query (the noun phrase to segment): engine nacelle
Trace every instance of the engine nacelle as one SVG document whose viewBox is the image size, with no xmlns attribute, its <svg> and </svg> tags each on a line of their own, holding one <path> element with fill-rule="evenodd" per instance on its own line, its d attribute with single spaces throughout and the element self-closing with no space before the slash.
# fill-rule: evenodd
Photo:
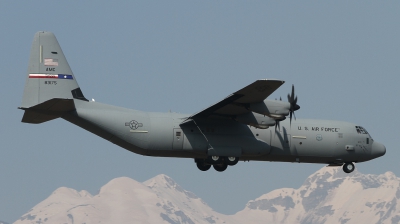
<svg viewBox="0 0 400 224">
<path fill-rule="evenodd" d="M 247 108 L 249 110 L 256 113 L 268 116 L 275 118 L 282 118 L 288 115 L 290 111 L 290 103 L 288 102 L 273 100 L 266 100 L 264 101 L 259 103 L 249 104 Z"/>
<path fill-rule="evenodd" d="M 274 126 L 276 123 L 275 119 L 274 119 L 270 117 L 266 116 L 251 112 L 248 113 L 236 116 L 235 119 L 237 121 L 244 124 L 252 126 L 258 128 L 262 129 L 266 129 L 271 126 Z"/>
</svg>

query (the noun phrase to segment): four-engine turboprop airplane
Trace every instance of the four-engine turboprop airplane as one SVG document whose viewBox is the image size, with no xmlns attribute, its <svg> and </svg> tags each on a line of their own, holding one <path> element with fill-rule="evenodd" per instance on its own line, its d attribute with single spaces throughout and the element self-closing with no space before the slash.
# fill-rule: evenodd
<svg viewBox="0 0 400 224">
<path fill-rule="evenodd" d="M 349 173 L 355 169 L 354 163 L 367 161 L 384 155 L 386 151 L 385 146 L 373 140 L 363 127 L 351 123 L 325 120 L 295 119 L 294 112 L 299 109 L 293 86 L 287 102 L 279 100 L 267 100 L 265 99 L 285 82 L 278 80 L 258 80 L 234 93 L 217 103 L 197 113 L 191 115 L 174 113 L 163 113 L 145 112 L 113 106 L 87 100 L 84 96 L 53 33 L 49 32 L 39 32 L 35 34 L 31 52 L 22 103 L 20 109 L 25 111 L 21 122 L 37 124 L 58 118 L 66 120 L 134 153 L 149 156 L 193 158 L 199 169 L 205 171 L 211 167 L 220 172 L 242 160 L 272 161 L 327 164 L 331 166 L 343 166 L 344 172 Z"/>
</svg>

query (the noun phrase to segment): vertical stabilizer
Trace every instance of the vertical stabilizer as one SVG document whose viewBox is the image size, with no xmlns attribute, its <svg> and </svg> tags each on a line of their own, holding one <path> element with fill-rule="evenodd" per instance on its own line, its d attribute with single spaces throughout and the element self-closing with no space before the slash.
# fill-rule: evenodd
<svg viewBox="0 0 400 224">
<path fill-rule="evenodd" d="M 67 99 L 77 98 L 76 99 L 86 100 L 83 95 L 63 53 L 57 40 L 54 34 L 50 32 L 44 32 L 42 31 L 35 34 L 31 50 L 25 87 L 22 101 L 21 108 L 29 108 L 54 98 Z"/>
<path fill-rule="evenodd" d="M 83 95 L 63 53 L 57 40 L 54 34 L 50 32 L 44 32 L 42 31 L 35 34 L 31 50 L 23 97 L 20 109 L 25 110 L 24 116 L 21 122 L 32 123 L 40 123 L 60 117 L 64 113 L 75 109 L 73 99 L 89 101 Z"/>
</svg>

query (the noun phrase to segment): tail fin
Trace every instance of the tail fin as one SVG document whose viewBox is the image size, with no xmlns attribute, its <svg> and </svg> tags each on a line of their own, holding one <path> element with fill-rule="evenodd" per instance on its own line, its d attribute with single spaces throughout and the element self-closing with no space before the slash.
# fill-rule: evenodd
<svg viewBox="0 0 400 224">
<path fill-rule="evenodd" d="M 35 34 L 31 50 L 26 80 L 21 107 L 25 112 L 22 122 L 31 123 L 41 123 L 61 116 L 62 112 L 66 112 L 74 109 L 73 105 L 71 109 L 72 98 L 88 101 L 83 95 L 63 53 L 54 34 L 50 32 L 41 32 Z"/>
</svg>

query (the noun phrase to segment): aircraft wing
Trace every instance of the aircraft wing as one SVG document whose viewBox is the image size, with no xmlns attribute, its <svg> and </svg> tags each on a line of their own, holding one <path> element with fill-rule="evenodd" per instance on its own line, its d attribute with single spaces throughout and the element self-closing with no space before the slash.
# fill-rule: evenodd
<svg viewBox="0 0 400 224">
<path fill-rule="evenodd" d="M 258 80 L 234 93 L 217 103 L 201 111 L 190 116 L 188 119 L 205 118 L 212 116 L 216 116 L 229 117 L 242 114 L 248 113 L 248 110 L 242 106 L 238 106 L 237 104 L 247 104 L 258 103 L 263 101 L 285 82 L 281 80 L 270 80 L 264 79 L 262 80 Z"/>
</svg>

